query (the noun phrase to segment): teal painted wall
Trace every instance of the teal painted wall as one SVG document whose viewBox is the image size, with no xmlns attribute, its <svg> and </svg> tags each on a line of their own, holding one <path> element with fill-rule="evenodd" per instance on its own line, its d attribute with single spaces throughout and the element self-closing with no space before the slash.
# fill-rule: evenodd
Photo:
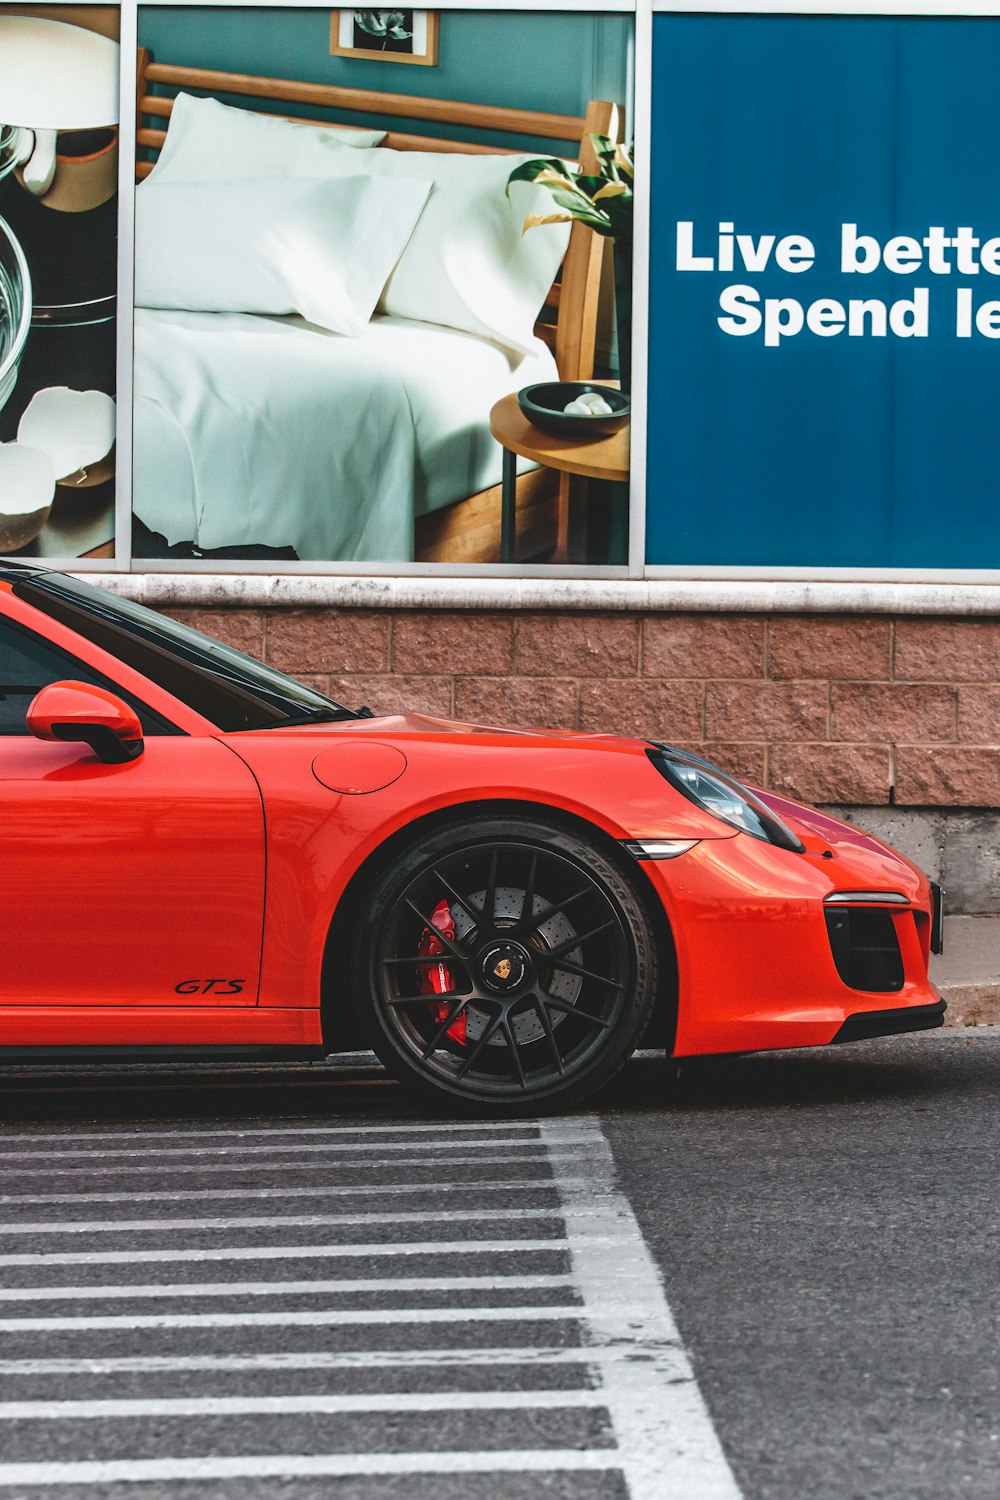
<svg viewBox="0 0 1000 1500">
<path fill-rule="evenodd" d="M 139 40 L 159 61 L 338 85 L 580 115 L 591 98 L 606 98 L 623 104 L 626 93 L 626 56 L 633 21 L 627 15 L 463 11 L 441 11 L 440 61 L 437 67 L 411 66 L 329 56 L 330 9 L 148 6 L 139 9 Z M 398 122 L 395 127 L 417 133 L 449 134 L 445 129 Z M 524 148 L 552 151 L 554 143 L 525 139 Z M 464 137 L 489 141 L 489 136 L 464 133 Z M 350 123 L 372 123 L 355 114 Z"/>
</svg>

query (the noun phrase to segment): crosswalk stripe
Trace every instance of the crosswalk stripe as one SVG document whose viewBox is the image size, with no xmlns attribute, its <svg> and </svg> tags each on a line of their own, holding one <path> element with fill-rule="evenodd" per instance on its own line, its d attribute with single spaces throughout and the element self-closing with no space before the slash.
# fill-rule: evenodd
<svg viewBox="0 0 1000 1500">
<path fill-rule="evenodd" d="M 224 1173 L 229 1177 L 240 1172 L 288 1172 L 293 1165 L 297 1171 L 371 1172 L 383 1168 L 435 1167 L 440 1170 L 497 1164 L 509 1165 L 520 1160 L 535 1165 L 543 1164 L 560 1152 L 546 1152 L 544 1146 L 533 1143 L 519 1150 L 498 1154 L 432 1153 L 426 1156 L 392 1159 L 283 1161 L 272 1163 L 257 1161 L 246 1163 L 238 1161 L 196 1163 L 160 1163 L 151 1152 L 149 1164 L 135 1159 L 128 1165 L 107 1167 L 96 1164 L 82 1153 L 76 1154 L 76 1166 L 6 1169 L 0 1172 L 0 1179 L 42 1177 L 49 1181 L 53 1176 L 75 1175 L 92 1177 L 125 1176 L 134 1181 L 140 1174 L 171 1175 L 186 1173 Z M 581 1153 L 569 1147 L 565 1153 L 579 1163 Z M 292 1148 L 285 1155 L 294 1155 Z"/>
<path fill-rule="evenodd" d="M 392 1453 L 294 1455 L 253 1454 L 230 1458 L 175 1458 L 64 1462 L 0 1463 L 0 1486 L 77 1485 L 205 1480 L 325 1477 L 376 1477 L 404 1475 L 612 1472 L 621 1468 L 615 1449 L 528 1449 L 509 1451 L 447 1451 Z"/>
<path fill-rule="evenodd" d="M 555 1185 L 551 1176 L 519 1178 L 493 1178 L 489 1182 L 475 1181 L 413 1183 L 387 1185 L 377 1184 L 312 1185 L 307 1187 L 253 1188 L 253 1200 L 288 1199 L 322 1196 L 334 1197 L 359 1196 L 377 1197 L 406 1195 L 413 1196 L 442 1193 L 491 1193 L 547 1190 L 555 1194 Z M 11 1205 L 69 1204 L 135 1202 L 135 1191 L 128 1192 L 0 1194 L 0 1206 Z M 193 1189 L 149 1191 L 143 1188 L 142 1202 L 175 1202 L 229 1200 L 233 1199 L 246 1203 L 248 1189 Z"/>
<path fill-rule="evenodd" d="M 469 1276 L 419 1276 L 242 1282 L 187 1283 L 53 1286 L 0 1288 L 0 1302 L 24 1302 L 177 1299 L 213 1297 L 272 1297 L 298 1295 L 385 1293 L 399 1291 L 440 1291 L 449 1293 L 485 1290 L 507 1291 L 564 1288 L 574 1285 L 572 1275 L 554 1273 Z"/>
<path fill-rule="evenodd" d="M 196 1417 L 266 1415 L 391 1413 L 555 1409 L 601 1409 L 605 1403 L 599 1391 L 578 1389 L 561 1391 L 529 1390 L 470 1392 L 422 1392 L 331 1395 L 244 1397 L 179 1397 L 41 1401 L 0 1401 L 0 1421 L 139 1419 L 146 1417 Z"/>
<path fill-rule="evenodd" d="M 58 1132 L 42 1134 L 35 1132 L 4 1132 L 4 1141 L 30 1142 L 69 1141 L 131 1141 L 139 1147 L 147 1142 L 158 1143 L 165 1140 L 242 1138 L 258 1134 L 269 1138 L 289 1136 L 326 1136 L 339 1138 L 352 1135 L 377 1136 L 392 1134 L 406 1135 L 431 1134 L 447 1139 L 456 1134 L 488 1134 L 493 1138 L 529 1136 L 536 1141 L 540 1139 L 538 1121 L 491 1122 L 450 1120 L 436 1123 L 401 1122 L 393 1124 L 365 1124 L 354 1126 L 259 1126 L 249 1125 L 201 1129 L 77 1132 Z M 565 1116 L 559 1121 L 563 1125 L 572 1125 L 574 1117 Z"/>
<path fill-rule="evenodd" d="M 565 1365 L 580 1368 L 636 1358 L 632 1346 L 505 1346 L 490 1345 L 477 1347 L 386 1348 L 361 1350 L 169 1355 L 102 1356 L 0 1359 L 0 1374 L 31 1377 L 83 1374 L 93 1377 L 135 1373 L 185 1373 L 205 1371 L 218 1373 L 365 1370 L 447 1370 L 451 1367 Z"/>
<path fill-rule="evenodd" d="M 566 1240 L 560 1238 L 476 1240 L 467 1239 L 455 1240 L 399 1242 L 388 1243 L 205 1247 L 161 1250 L 9 1253 L 0 1255 L 0 1266 L 11 1267 L 27 1266 L 148 1264 L 212 1260 L 236 1261 L 255 1260 L 344 1258 L 378 1259 L 400 1257 L 456 1255 L 466 1259 L 470 1256 L 545 1251 L 567 1251 Z M 608 1243 L 618 1243 L 613 1237 Z"/>
<path fill-rule="evenodd" d="M 101 1151 L 101 1159 L 124 1158 L 134 1162 L 147 1155 L 158 1163 L 165 1157 L 190 1157 L 197 1158 L 259 1155 L 342 1154 L 369 1154 L 375 1152 L 427 1152 L 435 1161 L 440 1159 L 442 1151 L 440 1139 L 415 1141 L 342 1142 L 332 1140 L 275 1144 L 253 1144 L 239 1143 L 223 1146 L 158 1147 L 137 1151 L 134 1144 L 128 1148 Z M 87 1154 L 78 1150 L 42 1149 L 26 1153 L 22 1150 L 0 1152 L 0 1160 L 14 1162 L 66 1159 L 88 1162 Z M 555 1133 L 551 1142 L 543 1142 L 536 1137 L 528 1139 L 516 1138 L 511 1143 L 521 1147 L 529 1147 L 545 1155 L 546 1146 L 575 1145 L 574 1137 Z M 494 1149 L 504 1141 L 492 1134 L 478 1139 L 462 1139 L 462 1151 L 474 1150 L 479 1147 Z"/>
<path fill-rule="evenodd" d="M 351 1227 L 366 1225 L 411 1223 L 447 1223 L 465 1220 L 478 1222 L 539 1220 L 563 1222 L 560 1208 L 538 1208 L 425 1210 L 404 1210 L 388 1213 L 320 1214 L 253 1216 L 239 1216 L 223 1218 L 181 1218 L 145 1220 L 53 1221 L 47 1220 L 0 1226 L 0 1241 L 16 1236 L 66 1235 L 137 1232 L 173 1233 L 183 1231 L 217 1231 L 261 1228 L 338 1226 Z"/>
<path fill-rule="evenodd" d="M 0 1333 L 148 1329 L 271 1327 L 286 1326 L 392 1326 L 405 1323 L 528 1322 L 579 1320 L 587 1316 L 586 1308 L 570 1304 L 565 1306 L 517 1307 L 470 1307 L 458 1305 L 447 1308 L 329 1309 L 300 1311 L 139 1315 L 129 1313 L 114 1315 L 17 1318 L 0 1318 Z"/>
</svg>

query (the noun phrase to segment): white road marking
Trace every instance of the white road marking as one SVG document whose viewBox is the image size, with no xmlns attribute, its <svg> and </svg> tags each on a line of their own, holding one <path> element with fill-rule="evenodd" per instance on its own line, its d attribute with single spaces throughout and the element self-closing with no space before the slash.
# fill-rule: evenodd
<svg viewBox="0 0 1000 1500">
<path fill-rule="evenodd" d="M 0 1302 L 138 1300 L 177 1298 L 282 1296 L 308 1294 L 356 1294 L 397 1291 L 430 1291 L 457 1292 L 483 1290 L 507 1291 L 516 1289 L 537 1290 L 573 1286 L 573 1277 L 567 1274 L 499 1274 L 478 1276 L 421 1276 L 244 1282 L 178 1283 L 132 1285 L 62 1286 L 0 1289 Z"/>
<path fill-rule="evenodd" d="M 48 1180 L 57 1175 L 110 1176 L 125 1176 L 134 1181 L 139 1174 L 170 1175 L 195 1172 L 199 1174 L 224 1173 L 229 1177 L 241 1172 L 287 1172 L 291 1170 L 319 1172 L 370 1171 L 382 1168 L 435 1167 L 440 1170 L 488 1164 L 508 1165 L 521 1161 L 533 1165 L 541 1165 L 560 1153 L 546 1153 L 542 1145 L 532 1142 L 521 1150 L 495 1155 L 483 1153 L 468 1156 L 451 1153 L 397 1159 L 254 1162 L 244 1164 L 238 1161 L 219 1163 L 175 1163 L 159 1164 L 151 1152 L 149 1165 L 134 1157 L 131 1165 L 107 1167 L 97 1165 L 83 1153 L 75 1153 L 77 1165 L 41 1168 L 7 1169 L 0 1178 L 43 1177 Z M 563 1154 L 579 1163 L 580 1151 L 569 1148 Z M 286 1155 L 294 1155 L 294 1149 L 290 1147 Z"/>
<path fill-rule="evenodd" d="M 568 1250 L 565 1239 L 532 1239 L 472 1240 L 467 1238 L 460 1240 L 330 1245 L 240 1246 L 158 1250 L 0 1254 L 0 1267 L 29 1266 L 136 1264 L 216 1260 L 228 1261 L 329 1258 L 374 1258 L 454 1255 L 466 1258 L 470 1255 Z"/>
<path fill-rule="evenodd" d="M 662 1500 L 669 1495 L 691 1500 L 739 1500 L 739 1492 L 686 1355 L 657 1270 L 626 1197 L 617 1188 L 613 1155 L 597 1121 L 581 1120 L 577 1127 L 581 1144 L 593 1153 L 593 1176 L 583 1186 L 562 1189 L 573 1269 L 586 1311 L 584 1327 L 587 1343 L 631 1342 L 636 1352 L 653 1356 L 647 1363 L 633 1365 L 625 1360 L 603 1367 L 603 1389 L 619 1444 L 621 1464 L 632 1500 Z M 609 1233 L 619 1237 L 613 1250 L 602 1242 Z M 588 1233 L 579 1233 L 585 1221 Z"/>
<path fill-rule="evenodd" d="M 447 1412 L 467 1410 L 600 1409 L 606 1405 L 602 1393 L 589 1389 L 564 1390 L 529 1390 L 470 1392 L 426 1392 L 254 1397 L 194 1397 L 134 1398 L 55 1401 L 0 1401 L 0 1421 L 134 1419 L 146 1417 L 188 1417 L 310 1414 L 345 1415 L 372 1412 Z"/>
<path fill-rule="evenodd" d="M 402 1349 L 394 1348 L 351 1350 L 225 1354 L 59 1357 L 43 1359 L 0 1360 L 0 1374 L 32 1376 L 84 1374 L 94 1376 L 136 1373 L 161 1373 L 211 1371 L 220 1373 L 266 1371 L 448 1369 L 499 1365 L 595 1367 L 619 1361 L 641 1364 L 652 1360 L 652 1353 L 638 1353 L 631 1344 L 596 1346 L 496 1346 Z M 683 1378 L 686 1368 L 685 1356 L 679 1353 L 678 1377 Z M 657 1353 L 656 1358 L 669 1358 L 670 1348 Z"/>
<path fill-rule="evenodd" d="M 82 1485 L 171 1481 L 322 1477 L 374 1477 L 427 1474 L 486 1474 L 552 1472 L 613 1472 L 620 1469 L 616 1449 L 546 1449 L 505 1451 L 297 1455 L 277 1456 L 269 1454 L 249 1455 L 232 1458 L 201 1458 L 0 1464 L 0 1486 L 59 1485 Z"/>
<path fill-rule="evenodd" d="M 398 1308 L 363 1310 L 339 1309 L 246 1313 L 201 1313 L 191 1314 L 78 1316 L 0 1319 L 0 1332 L 59 1332 L 96 1330 L 236 1328 L 294 1326 L 395 1326 L 408 1323 L 425 1323 L 581 1321 L 587 1318 L 587 1309 L 580 1305 L 570 1304 L 564 1306 L 411 1308 Z"/>
<path fill-rule="evenodd" d="M 522 1122 L 473 1122 L 445 1121 L 437 1123 L 411 1123 L 347 1126 L 263 1126 L 225 1127 L 200 1130 L 154 1131 L 53 1132 L 44 1134 L 25 1132 L 3 1134 L 3 1141 L 35 1142 L 66 1141 L 133 1141 L 138 1147 L 147 1142 L 157 1143 L 164 1140 L 242 1138 L 259 1134 L 268 1138 L 295 1135 L 342 1137 L 354 1135 L 365 1136 L 395 1134 L 406 1135 L 432 1133 L 446 1141 L 455 1133 L 487 1134 L 498 1139 L 528 1135 L 536 1141 L 540 1139 L 538 1122 L 529 1120 Z M 581 1117 L 562 1117 L 558 1123 L 566 1125 Z"/>
<path fill-rule="evenodd" d="M 287 1478 L 590 1471 L 623 1474 L 632 1500 L 739 1500 L 739 1495 L 669 1309 L 659 1276 L 625 1196 L 617 1189 L 611 1151 L 596 1121 L 585 1116 L 502 1128 L 468 1124 L 459 1157 L 403 1140 L 264 1146 L 238 1142 L 222 1150 L 108 1151 L 106 1157 L 130 1156 L 129 1166 L 95 1166 L 83 1153 L 44 1150 L 25 1155 L 55 1162 L 69 1155 L 86 1175 L 288 1170 L 275 1157 L 296 1157 L 295 1174 L 384 1170 L 391 1181 L 340 1186 L 349 1193 L 521 1189 L 525 1181 L 424 1185 L 399 1179 L 404 1168 L 434 1166 L 439 1180 L 453 1167 L 519 1163 L 554 1175 L 533 1179 L 535 1187 L 556 1188 L 558 1207 L 388 1213 L 79 1221 L 20 1224 L 14 1232 L 37 1235 L 218 1230 L 234 1233 L 251 1228 L 418 1224 L 533 1220 L 543 1237 L 320 1245 L 282 1245 L 15 1254 L 0 1255 L 0 1265 L 33 1267 L 170 1264 L 207 1261 L 366 1260 L 396 1271 L 391 1276 L 261 1281 L 10 1288 L 0 1302 L 140 1302 L 162 1297 L 219 1299 L 199 1313 L 0 1318 L 0 1332 L 31 1334 L 189 1329 L 374 1327 L 447 1330 L 457 1323 L 509 1326 L 571 1327 L 582 1343 L 572 1346 L 309 1350 L 298 1353 L 179 1354 L 0 1360 L 0 1373 L 10 1376 L 209 1372 L 222 1378 L 234 1371 L 440 1371 L 433 1391 L 325 1394 L 96 1397 L 81 1400 L 0 1402 L 0 1421 L 186 1417 L 192 1420 L 262 1414 L 517 1410 L 606 1409 L 619 1446 L 576 1449 L 156 1458 L 0 1464 L 0 1487 Z M 480 1290 L 485 1306 L 219 1312 L 228 1297 L 324 1296 L 419 1290 L 451 1295 Z M 574 1370 L 571 1390 L 464 1391 L 463 1370 L 494 1366 Z M 570 1268 L 553 1275 L 499 1274 L 478 1256 L 528 1255 L 554 1251 Z M 6 1202 L 125 1202 L 144 1197 L 140 1186 L 134 1193 L 10 1195 Z M 508 1306 L 502 1295 L 513 1287 L 564 1292 L 558 1306 Z M 160 1202 L 243 1196 L 238 1188 L 157 1192 Z M 453 1257 L 467 1275 L 408 1276 L 404 1271 L 445 1268 Z M 338 1189 L 309 1184 L 294 1195 L 336 1197 Z M 55 1165 L 26 1171 L 28 1176 L 63 1177 L 70 1168 Z M 420 1125 L 418 1131 L 443 1134 L 448 1126 Z M 162 1165 L 162 1154 L 193 1159 Z M 342 1132 L 364 1137 L 364 1127 L 348 1127 Z M 94 1135 L 124 1145 L 128 1137 Z M 551 1220 L 565 1233 L 551 1237 Z M 383 1135 L 406 1128 L 380 1126 Z"/>
<path fill-rule="evenodd" d="M 102 1150 L 101 1159 L 125 1158 L 133 1162 L 147 1155 L 158 1163 L 165 1157 L 189 1157 L 196 1158 L 259 1155 L 298 1155 L 302 1153 L 322 1153 L 338 1156 L 345 1154 L 370 1154 L 374 1152 L 425 1152 L 437 1161 L 442 1157 L 442 1140 L 437 1139 L 430 1141 L 336 1142 L 332 1141 L 271 1144 L 237 1144 L 222 1146 L 157 1147 L 153 1150 L 137 1152 L 135 1148 Z M 90 1159 L 85 1151 L 44 1149 L 26 1153 L 22 1151 L 0 1151 L 0 1161 L 48 1160 L 69 1159 L 87 1164 Z M 512 1144 L 544 1153 L 546 1146 L 579 1146 L 573 1136 L 555 1129 L 551 1142 L 534 1137 L 526 1139 L 516 1137 Z M 503 1144 L 503 1138 L 485 1136 L 481 1139 L 462 1139 L 462 1149 L 468 1151 L 481 1147 L 495 1150 L 498 1144 Z"/>
<path fill-rule="evenodd" d="M 533 1220 L 562 1220 L 561 1207 L 507 1209 L 403 1210 L 383 1213 L 317 1214 L 138 1220 L 62 1221 L 42 1221 L 0 1226 L 0 1240 L 19 1235 L 65 1235 L 136 1232 L 172 1233 L 179 1231 L 217 1231 L 262 1228 L 337 1226 L 346 1227 L 383 1224 L 422 1223 L 449 1223 L 466 1219 L 478 1222 Z"/>
<path fill-rule="evenodd" d="M 319 1184 L 306 1187 L 252 1188 L 253 1200 L 306 1198 L 320 1196 L 335 1198 L 347 1196 L 386 1196 L 403 1195 L 418 1196 L 441 1193 L 479 1193 L 556 1190 L 552 1176 L 521 1178 L 494 1178 L 488 1182 L 464 1181 L 396 1184 L 387 1186 L 379 1184 L 353 1184 L 330 1186 Z M 0 1206 L 8 1205 L 136 1202 L 136 1192 L 99 1193 L 0 1194 Z M 142 1202 L 178 1202 L 233 1199 L 246 1203 L 248 1188 L 141 1191 Z"/>
</svg>

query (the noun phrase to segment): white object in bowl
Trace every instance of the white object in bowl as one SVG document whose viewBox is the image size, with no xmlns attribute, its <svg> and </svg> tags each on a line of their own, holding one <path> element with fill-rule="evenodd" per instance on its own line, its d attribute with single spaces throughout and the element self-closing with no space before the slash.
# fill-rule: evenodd
<svg viewBox="0 0 1000 1500">
<path fill-rule="evenodd" d="M 605 399 L 595 392 L 585 392 L 568 403 L 563 409 L 565 414 L 584 416 L 597 416 L 604 417 L 614 415 L 613 408 Z"/>
</svg>

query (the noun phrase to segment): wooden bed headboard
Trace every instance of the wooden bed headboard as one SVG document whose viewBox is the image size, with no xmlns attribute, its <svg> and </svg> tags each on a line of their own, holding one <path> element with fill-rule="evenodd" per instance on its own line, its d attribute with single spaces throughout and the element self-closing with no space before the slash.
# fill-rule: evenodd
<svg viewBox="0 0 1000 1500">
<path fill-rule="evenodd" d="M 155 63 L 148 49 L 137 49 L 137 150 L 156 155 L 165 141 L 166 130 L 147 121 L 169 119 L 174 99 L 149 92 L 154 85 L 316 107 L 331 111 L 395 117 L 510 136 L 540 137 L 558 142 L 590 171 L 598 170 L 589 135 L 602 134 L 621 140 L 620 111 L 615 103 L 592 101 L 582 117 L 371 91 Z M 580 224 L 574 224 L 559 278 L 550 293 L 534 331 L 553 349 L 562 380 L 589 379 L 593 373 L 599 291 L 606 241 Z M 382 145 L 393 149 L 472 154 L 524 154 L 522 147 L 488 146 L 442 138 L 389 131 Z M 292 114 L 283 118 L 318 126 L 334 123 L 345 129 L 356 128 L 337 120 L 304 120 Z M 137 181 L 151 173 L 153 162 L 142 158 L 136 162 Z"/>
</svg>

